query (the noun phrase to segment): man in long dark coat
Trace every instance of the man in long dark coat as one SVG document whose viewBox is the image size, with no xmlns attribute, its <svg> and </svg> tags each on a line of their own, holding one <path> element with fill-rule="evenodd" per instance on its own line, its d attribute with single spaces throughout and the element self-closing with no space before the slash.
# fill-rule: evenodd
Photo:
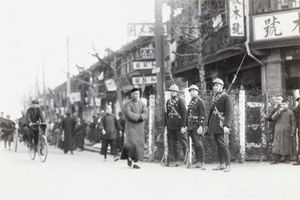
<svg viewBox="0 0 300 200">
<path fill-rule="evenodd" d="M 133 166 L 132 167 L 139 170 L 140 166 L 137 163 L 138 161 L 143 160 L 144 152 L 144 122 L 148 117 L 148 111 L 145 104 L 140 100 L 140 92 L 138 88 L 133 88 L 131 91 L 131 95 L 132 99 L 126 102 L 124 106 L 124 114 L 126 122 L 125 130 L 125 134 L 124 147 L 121 155 L 121 159 L 127 159 L 127 163 L 129 167 Z M 132 161 L 134 162 L 132 165 Z"/>
<path fill-rule="evenodd" d="M 282 102 L 281 105 L 280 109 L 274 113 L 272 117 L 273 121 L 275 121 L 275 131 L 274 138 L 272 146 L 272 152 L 274 156 L 274 161 L 270 163 L 273 164 L 277 164 L 280 160 L 283 155 L 287 164 L 289 164 L 291 159 L 292 151 L 292 138 L 295 134 L 296 130 L 296 122 L 294 113 L 289 109 L 288 110 L 288 106 L 287 102 Z"/>
<path fill-rule="evenodd" d="M 283 99 L 282 95 L 277 95 L 276 98 L 276 104 L 274 108 L 273 108 L 271 112 L 265 119 L 270 122 L 270 140 L 272 143 L 274 139 L 275 127 L 275 123 L 272 118 L 272 115 L 277 111 L 280 109 L 281 101 L 282 103 Z"/>
<path fill-rule="evenodd" d="M 71 115 L 70 111 L 67 111 L 66 113 L 66 117 L 62 120 L 61 127 L 61 131 L 64 131 L 64 135 L 63 148 L 65 155 L 69 150 L 73 155 L 73 147 L 74 143 L 73 139 L 75 135 L 75 131 L 76 121 Z"/>
<path fill-rule="evenodd" d="M 208 132 L 214 135 L 214 139 L 217 145 L 218 154 L 219 158 L 220 165 L 213 170 L 224 170 L 224 172 L 230 172 L 231 168 L 230 167 L 230 163 L 229 140 L 230 129 L 233 119 L 233 103 L 231 97 L 223 91 L 224 82 L 218 78 L 213 81 L 213 90 L 214 94 L 210 111 L 208 119 Z"/>
</svg>

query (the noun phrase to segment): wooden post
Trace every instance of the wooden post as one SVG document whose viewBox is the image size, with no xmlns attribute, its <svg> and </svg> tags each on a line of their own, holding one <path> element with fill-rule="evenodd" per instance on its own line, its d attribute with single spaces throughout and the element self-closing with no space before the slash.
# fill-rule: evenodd
<svg viewBox="0 0 300 200">
<path fill-rule="evenodd" d="M 245 125 L 246 121 L 245 116 L 246 116 L 245 109 L 245 92 L 244 90 L 240 90 L 239 93 L 239 107 L 238 111 L 239 117 L 239 132 L 240 138 L 239 136 L 240 144 L 240 154 L 241 158 L 240 162 L 243 163 L 245 162 L 245 143 L 246 145 L 245 136 L 246 138 L 245 131 Z"/>
</svg>

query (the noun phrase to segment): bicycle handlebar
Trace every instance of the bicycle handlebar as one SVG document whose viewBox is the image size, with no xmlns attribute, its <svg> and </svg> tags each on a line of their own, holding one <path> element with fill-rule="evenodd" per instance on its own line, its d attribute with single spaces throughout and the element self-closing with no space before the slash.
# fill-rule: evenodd
<svg viewBox="0 0 300 200">
<path fill-rule="evenodd" d="M 42 123 L 39 122 L 35 123 L 31 123 L 31 125 L 46 125 L 46 123 Z"/>
</svg>

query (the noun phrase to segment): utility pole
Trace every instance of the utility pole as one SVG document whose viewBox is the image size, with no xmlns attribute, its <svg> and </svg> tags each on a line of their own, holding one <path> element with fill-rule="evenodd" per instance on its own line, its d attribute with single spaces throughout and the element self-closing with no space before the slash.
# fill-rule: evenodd
<svg viewBox="0 0 300 200">
<path fill-rule="evenodd" d="M 45 69 L 44 62 L 44 58 L 43 43 L 42 45 L 42 65 L 43 81 L 43 109 L 45 117 L 46 115 L 46 96 L 45 81 Z M 50 119 L 51 121 L 51 118 Z"/>
<path fill-rule="evenodd" d="M 163 31 L 164 33 L 162 18 L 162 0 L 155 0 L 155 40 L 156 58 L 155 56 L 156 63 L 156 67 L 160 68 L 160 70 L 157 74 L 157 82 L 156 87 L 157 85 L 156 102 L 156 118 L 155 123 L 158 134 L 162 133 L 163 135 L 164 131 L 164 120 L 165 108 L 164 110 L 165 102 L 164 98 L 165 84 L 165 69 L 164 62 L 163 41 Z"/>
<path fill-rule="evenodd" d="M 69 110 L 70 104 L 70 77 L 69 62 L 69 40 L 68 36 L 66 40 L 67 42 L 67 83 L 66 88 L 67 86 L 66 90 L 67 96 L 67 102 L 66 106 L 67 110 Z"/>
</svg>

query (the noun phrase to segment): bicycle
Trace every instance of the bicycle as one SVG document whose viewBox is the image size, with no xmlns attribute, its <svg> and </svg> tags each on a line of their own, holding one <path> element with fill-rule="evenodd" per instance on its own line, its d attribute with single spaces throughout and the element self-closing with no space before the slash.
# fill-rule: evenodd
<svg viewBox="0 0 300 200">
<path fill-rule="evenodd" d="M 37 148 L 34 144 L 34 137 L 30 137 L 32 138 L 28 141 L 28 149 L 29 155 L 31 160 L 34 160 L 36 156 L 36 152 L 37 153 L 39 157 L 41 162 L 45 162 L 47 158 L 48 152 L 48 146 L 46 138 L 44 131 L 43 126 L 46 126 L 46 123 L 42 123 L 36 122 L 38 123 L 32 123 L 32 126 L 38 126 L 38 139 Z"/>
</svg>

